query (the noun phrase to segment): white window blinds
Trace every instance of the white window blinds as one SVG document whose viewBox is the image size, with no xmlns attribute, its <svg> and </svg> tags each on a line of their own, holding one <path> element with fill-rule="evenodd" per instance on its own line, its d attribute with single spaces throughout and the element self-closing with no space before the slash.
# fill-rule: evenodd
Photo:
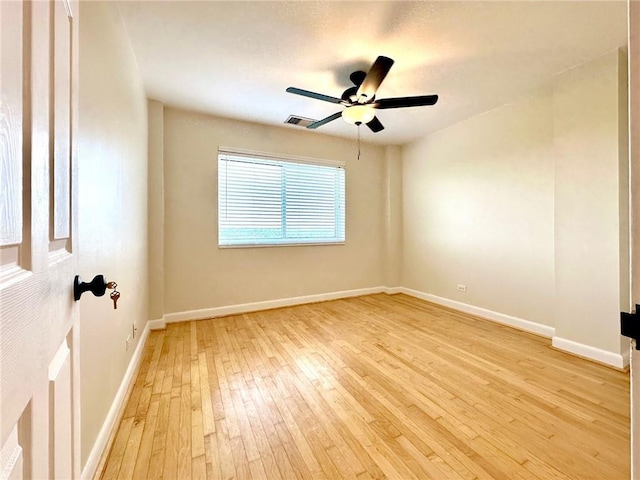
<svg viewBox="0 0 640 480">
<path fill-rule="evenodd" d="M 218 230 L 219 246 L 243 246 L 301 244 L 343 243 L 345 239 L 345 171 L 343 167 L 334 163 L 302 159 L 292 159 L 264 154 L 240 152 L 220 149 L 218 157 Z"/>
</svg>

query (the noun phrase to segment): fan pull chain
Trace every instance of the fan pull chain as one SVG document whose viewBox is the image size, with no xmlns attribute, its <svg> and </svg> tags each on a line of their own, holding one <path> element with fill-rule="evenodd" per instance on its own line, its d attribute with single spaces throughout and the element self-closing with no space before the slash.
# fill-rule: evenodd
<svg viewBox="0 0 640 480">
<path fill-rule="evenodd" d="M 358 123 L 357 128 L 357 145 L 358 147 L 357 160 L 360 160 L 361 153 L 360 136 L 360 129 L 361 125 L 362 124 Z"/>
</svg>

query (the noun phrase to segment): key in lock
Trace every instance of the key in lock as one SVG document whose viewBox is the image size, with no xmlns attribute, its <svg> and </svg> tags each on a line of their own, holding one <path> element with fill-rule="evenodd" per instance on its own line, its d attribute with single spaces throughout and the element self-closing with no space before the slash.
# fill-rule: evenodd
<svg viewBox="0 0 640 480">
<path fill-rule="evenodd" d="M 116 290 L 115 290 L 110 294 L 110 298 L 112 299 L 114 307 L 114 309 L 117 309 L 117 302 L 120 296 L 120 292 L 119 292 Z"/>
</svg>

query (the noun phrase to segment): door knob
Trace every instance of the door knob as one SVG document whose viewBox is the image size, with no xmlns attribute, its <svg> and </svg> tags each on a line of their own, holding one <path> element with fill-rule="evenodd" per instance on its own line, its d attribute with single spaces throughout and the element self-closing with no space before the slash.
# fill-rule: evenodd
<svg viewBox="0 0 640 480">
<path fill-rule="evenodd" d="M 121 294 L 116 290 L 117 284 L 114 282 L 109 282 L 107 283 L 103 275 L 96 275 L 91 282 L 83 282 L 77 274 L 74 279 L 74 285 L 73 289 L 75 302 L 79 300 L 84 292 L 89 291 L 93 293 L 93 295 L 99 297 L 104 295 L 107 288 L 114 289 L 110 296 L 114 303 L 114 309 L 117 308 L 116 303 Z"/>
<path fill-rule="evenodd" d="M 104 295 L 107 287 L 107 283 L 103 275 L 96 275 L 91 282 L 83 282 L 79 275 L 76 275 L 74 281 L 74 298 L 77 302 L 80 299 L 82 294 L 87 291 L 91 291 L 93 295 L 98 297 Z"/>
</svg>

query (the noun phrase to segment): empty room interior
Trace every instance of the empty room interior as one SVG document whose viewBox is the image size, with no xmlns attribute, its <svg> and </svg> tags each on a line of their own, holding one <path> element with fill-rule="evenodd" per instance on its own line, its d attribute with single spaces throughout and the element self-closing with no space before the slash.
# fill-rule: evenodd
<svg viewBox="0 0 640 480">
<path fill-rule="evenodd" d="M 632 310 L 630 218 L 629 43 L 632 2 L 614 1 L 486 2 L 295 2 L 85 1 L 78 3 L 79 53 L 77 172 L 79 274 L 88 279 L 99 273 L 116 282 L 121 298 L 83 296 L 78 305 L 80 324 L 80 464 L 84 478 L 246 478 L 627 479 L 640 474 L 631 451 L 630 340 L 620 333 L 620 313 Z"/>
<path fill-rule="evenodd" d="M 116 5 L 87 3 L 80 6 L 80 200 L 116 197 L 85 212 L 110 221 L 98 243 L 82 242 L 85 211 L 80 210 L 81 249 L 116 249 L 115 264 L 102 265 L 99 251 L 92 251 L 83 269 L 117 279 L 123 295 L 117 310 L 106 309 L 104 299 L 90 299 L 79 307 L 92 326 L 81 329 L 82 462 L 92 453 L 142 333 L 152 328 L 138 362 L 140 375 L 120 413 L 120 428 L 111 434 L 97 472 L 105 477 L 234 477 L 543 478 L 626 478 L 629 474 L 628 373 L 628 339 L 620 336 L 618 316 L 629 304 L 627 77 L 627 6 L 625 2 L 247 3 L 124 2 Z M 345 173 L 345 240 L 341 244 L 221 248 L 218 156 L 226 152 L 341 163 Z M 378 98 L 438 94 L 437 104 L 376 112 L 385 130 L 354 126 L 339 118 L 316 129 L 284 124 L 289 115 L 320 120 L 345 107 L 285 91 L 289 86 L 340 98 L 354 71 L 368 71 L 380 55 L 396 61 L 376 93 Z M 125 349 L 133 323 L 139 333 Z M 498 330 L 475 317 L 493 320 Z"/>
</svg>

